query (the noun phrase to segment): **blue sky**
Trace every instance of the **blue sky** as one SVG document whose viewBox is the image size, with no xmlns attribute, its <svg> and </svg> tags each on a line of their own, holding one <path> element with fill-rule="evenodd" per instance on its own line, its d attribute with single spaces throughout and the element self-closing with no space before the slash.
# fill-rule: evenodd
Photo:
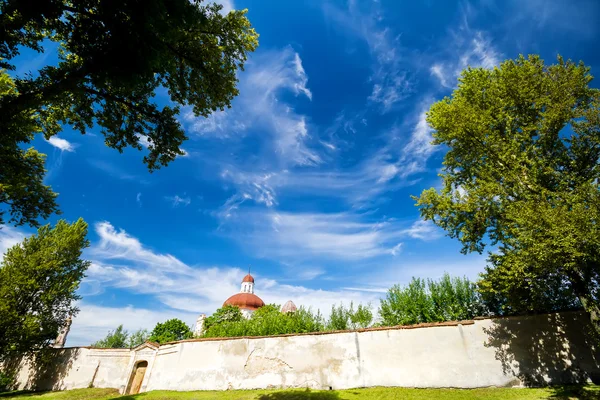
<svg viewBox="0 0 600 400">
<path fill-rule="evenodd" d="M 177 316 L 192 325 L 199 313 L 211 314 L 228 296 L 239 291 L 239 284 L 250 264 L 256 280 L 256 292 L 265 302 L 282 304 L 288 300 L 327 313 L 333 303 L 372 302 L 374 308 L 389 285 L 406 282 L 413 276 L 438 278 L 444 271 L 475 278 L 485 265 L 485 255 L 461 255 L 459 244 L 429 223 L 422 222 L 410 196 L 441 184 L 438 175 L 444 151 L 433 147 L 424 113 L 432 103 L 451 93 L 460 71 L 468 66 L 492 68 L 504 59 L 535 52 L 551 63 L 558 54 L 587 63 L 595 74 L 600 65 L 598 18 L 600 3 L 593 1 L 389 1 L 233 1 L 222 1 L 227 10 L 249 8 L 248 16 L 260 35 L 260 45 L 239 77 L 240 95 L 229 110 L 198 119 L 185 108 L 179 117 L 190 139 L 184 145 L 187 155 L 151 175 L 142 163 L 143 152 L 130 149 L 121 154 L 104 146 L 99 129 L 92 129 L 83 136 L 67 128 L 49 142 L 37 137 L 34 146 L 47 154 L 48 183 L 60 194 L 58 200 L 65 219 L 73 221 L 81 216 L 89 223 L 91 246 L 84 255 L 94 263 L 80 289 L 82 298 L 67 344 L 87 345 L 122 323 L 127 329 L 152 328 L 155 323 Z M 18 75 L 57 59 L 51 46 L 44 54 L 25 52 L 18 62 Z M 0 252 L 29 233 L 32 229 L 4 227 L 0 232 Z M 165 93 L 156 93 L 159 103 L 169 101 Z"/>
</svg>

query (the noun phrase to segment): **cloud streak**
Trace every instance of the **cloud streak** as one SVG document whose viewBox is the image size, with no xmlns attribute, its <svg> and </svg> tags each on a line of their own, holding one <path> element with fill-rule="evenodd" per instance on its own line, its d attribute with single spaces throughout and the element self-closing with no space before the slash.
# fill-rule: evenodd
<svg viewBox="0 0 600 400">
<path fill-rule="evenodd" d="M 56 136 L 52 136 L 46 141 L 50 144 L 56 148 L 60 149 L 62 151 L 74 152 L 75 150 L 75 146 L 71 143 L 65 139 L 59 138 Z"/>
<path fill-rule="evenodd" d="M 283 93 L 291 93 L 308 101 L 312 100 L 312 93 L 308 86 L 308 77 L 303 67 L 300 55 L 289 46 L 279 50 L 271 50 L 256 54 L 249 60 L 245 72 L 240 75 L 240 95 L 234 102 L 231 109 L 213 113 L 207 118 L 195 117 L 190 108 L 183 113 L 183 122 L 187 130 L 201 137 L 216 137 L 222 139 L 242 138 L 249 134 L 249 128 L 268 135 L 266 140 L 261 137 L 262 151 L 277 154 L 276 162 L 279 166 L 296 165 L 312 166 L 321 163 L 321 159 L 317 152 L 308 145 L 311 138 L 305 116 L 297 113 L 291 105 L 280 100 Z"/>
</svg>

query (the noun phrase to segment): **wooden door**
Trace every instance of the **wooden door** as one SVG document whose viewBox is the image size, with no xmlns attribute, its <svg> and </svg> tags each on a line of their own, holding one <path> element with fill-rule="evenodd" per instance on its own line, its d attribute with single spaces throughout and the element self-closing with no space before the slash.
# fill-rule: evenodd
<svg viewBox="0 0 600 400">
<path fill-rule="evenodd" d="M 138 394 L 140 390 L 144 377 L 148 365 L 148 361 L 142 361 L 137 363 L 133 371 L 132 370 L 132 375 L 130 381 L 129 388 L 126 394 Z"/>
</svg>

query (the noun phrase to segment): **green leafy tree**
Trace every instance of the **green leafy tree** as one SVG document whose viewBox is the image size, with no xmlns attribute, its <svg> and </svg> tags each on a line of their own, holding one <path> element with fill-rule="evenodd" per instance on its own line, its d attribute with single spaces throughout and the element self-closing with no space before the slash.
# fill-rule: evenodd
<svg viewBox="0 0 600 400">
<path fill-rule="evenodd" d="M 150 333 L 145 329 L 140 329 L 130 334 L 129 333 L 128 342 L 128 347 L 130 348 L 134 348 L 142 344 L 147 341 L 150 336 Z"/>
<path fill-rule="evenodd" d="M 239 307 L 230 305 L 224 305 L 223 307 L 216 310 L 215 313 L 205 319 L 204 326 L 205 331 L 209 329 L 211 326 L 225 323 L 226 322 L 236 322 L 243 321 L 244 317 Z"/>
<path fill-rule="evenodd" d="M 36 234 L 7 250 L 0 265 L 0 359 L 14 353 L 22 353 L 45 348 L 56 338 L 59 331 L 65 324 L 68 316 L 76 314 L 78 310 L 73 303 L 81 297 L 76 294 L 79 285 L 90 262 L 81 258 L 82 250 L 90 245 L 86 238 L 88 225 L 80 219 L 71 224 L 63 220 L 58 221 L 54 227 L 47 225 L 40 227 Z"/>
<path fill-rule="evenodd" d="M 356 310 L 351 312 L 350 319 L 352 329 L 363 328 L 367 328 L 372 324 L 373 320 L 373 314 L 371 310 L 371 305 L 367 304 L 366 306 L 359 304 Z M 351 302 L 351 310 L 354 308 Z"/>
<path fill-rule="evenodd" d="M 588 67 L 558 58 L 558 64 L 548 66 L 537 56 L 521 57 L 515 60 L 508 60 L 492 70 L 471 67 L 462 73 L 458 87 L 452 95 L 432 105 L 427 115 L 427 121 L 433 129 L 434 144 L 448 149 L 444 159 L 443 186 L 439 191 L 433 188 L 425 191 L 416 200 L 422 216 L 446 230 L 450 236 L 461 241 L 464 252 L 482 252 L 487 245 L 491 245 L 490 263 L 479 284 L 482 294 L 507 312 L 522 312 L 551 310 L 570 303 L 575 296 L 588 313 L 596 330 L 600 331 L 600 163 L 600 90 L 589 87 L 592 77 Z"/>
<path fill-rule="evenodd" d="M 246 10 L 221 14 L 222 6 L 211 2 L 180 0 L 169 1 L 151 0 L 142 2 L 127 0 L 117 2 L 84 0 L 75 2 L 64 0 L 32 3 L 24 0 L 5 0 L 0 3 L 0 135 L 0 201 L 7 206 L 11 223 L 36 225 L 38 217 L 46 217 L 57 210 L 56 194 L 44 184 L 43 156 L 33 150 L 23 150 L 36 133 L 42 133 L 47 140 L 68 125 L 83 133 L 95 125 L 99 126 L 108 146 L 120 151 L 129 146 L 141 150 L 140 140 L 144 139 L 149 145 L 144 161 L 151 171 L 166 165 L 184 152 L 180 145 L 187 139 L 177 118 L 181 105 L 189 106 L 195 116 L 207 117 L 211 112 L 229 107 L 232 99 L 238 94 L 236 73 L 243 67 L 249 53 L 255 50 L 258 44 L 258 36 L 246 17 Z M 49 41 L 57 43 L 59 62 L 23 76 L 11 77 L 5 71 L 15 69 L 14 61 L 23 47 L 44 53 L 44 44 Z M 169 105 L 161 106 L 155 101 L 159 91 L 170 99 Z"/>
<path fill-rule="evenodd" d="M 147 341 L 150 335 L 146 329 L 140 329 L 132 333 L 130 333 L 122 327 L 124 325 L 120 325 L 113 331 L 109 331 L 106 337 L 92 344 L 91 347 L 104 348 L 134 348 Z"/>
<path fill-rule="evenodd" d="M 91 345 L 92 347 L 101 348 L 127 348 L 133 346 L 129 346 L 129 340 L 128 342 L 129 335 L 127 331 L 123 329 L 123 325 L 119 325 L 114 331 L 109 331 L 106 337 L 96 342 Z"/>
<path fill-rule="evenodd" d="M 380 301 L 379 313 L 382 320 L 380 325 L 387 326 L 404 325 L 428 322 L 439 322 L 455 320 L 464 320 L 488 314 L 487 309 L 477 291 L 477 286 L 466 278 L 451 277 L 447 273 L 439 280 L 414 278 L 405 286 L 395 285 L 388 290 L 385 298 Z"/>
<path fill-rule="evenodd" d="M 324 326 L 322 317 L 319 312 L 313 313 L 301 306 L 297 311 L 281 314 L 279 305 L 271 304 L 262 307 L 256 310 L 249 319 L 244 318 L 240 313 L 238 314 L 232 311 L 239 308 L 232 306 L 227 306 L 217 311 L 217 318 L 212 319 L 219 321 L 209 324 L 203 335 L 205 337 L 226 337 L 249 336 L 265 336 L 282 334 L 316 332 L 323 330 Z M 206 318 L 207 321 L 216 315 Z M 227 318 L 223 318 L 224 315 L 230 316 Z"/>
<path fill-rule="evenodd" d="M 381 318 L 381 325 L 387 326 L 404 325 L 433 321 L 432 310 L 433 307 L 431 298 L 426 291 L 426 281 L 419 278 L 413 278 L 407 286 L 403 287 L 399 285 L 395 285 L 388 290 L 385 299 L 381 299 L 380 303 L 379 314 Z"/>
<path fill-rule="evenodd" d="M 152 331 L 148 340 L 153 342 L 162 343 L 188 339 L 193 336 L 192 332 L 189 326 L 182 321 L 176 318 L 165 321 L 164 323 L 158 323 Z"/>
<path fill-rule="evenodd" d="M 373 320 L 373 315 L 369 305 L 364 306 L 360 303 L 355 311 L 353 302 L 352 301 L 347 309 L 342 303 L 338 306 L 332 305 L 330 316 L 326 324 L 327 330 L 345 330 L 369 327 Z"/>
</svg>

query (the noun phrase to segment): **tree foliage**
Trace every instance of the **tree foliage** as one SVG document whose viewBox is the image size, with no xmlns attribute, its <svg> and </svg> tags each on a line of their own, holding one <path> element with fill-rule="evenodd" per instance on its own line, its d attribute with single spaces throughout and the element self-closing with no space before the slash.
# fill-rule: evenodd
<svg viewBox="0 0 600 400">
<path fill-rule="evenodd" d="M 148 331 L 144 329 L 140 329 L 132 333 L 130 333 L 122 327 L 124 325 L 119 325 L 115 330 L 109 331 L 106 337 L 92 344 L 91 347 L 102 348 L 133 348 L 138 346 L 148 340 L 149 335 Z"/>
<path fill-rule="evenodd" d="M 331 313 L 326 325 L 328 330 L 345 330 L 363 328 L 370 326 L 373 320 L 373 315 L 369 305 L 364 306 L 360 303 L 355 311 L 354 309 L 354 305 L 352 301 L 348 309 L 341 302 L 339 306 L 332 305 Z"/>
<path fill-rule="evenodd" d="M 128 335 L 128 347 L 130 348 L 134 348 L 144 343 L 149 339 L 150 335 L 150 333 L 145 329 L 137 329 L 139 330 L 133 332 Z"/>
<path fill-rule="evenodd" d="M 311 311 L 301 307 L 295 312 L 285 313 L 280 313 L 280 306 L 271 303 L 256 310 L 249 319 L 242 318 L 227 319 L 229 320 L 221 319 L 221 322 L 209 324 L 203 335 L 205 337 L 225 337 L 248 336 L 263 336 L 294 333 L 305 333 L 322 331 L 324 328 L 324 322 L 320 313 L 312 313 Z M 237 309 L 235 306 L 226 306 L 215 313 L 223 315 L 223 309 L 230 310 L 230 307 Z M 208 321 L 210 317 L 206 319 Z"/>
<path fill-rule="evenodd" d="M 158 323 L 152 331 L 148 340 L 153 342 L 162 343 L 188 339 L 193 336 L 192 332 L 189 326 L 182 321 L 176 318 L 173 318 L 162 323 Z"/>
<path fill-rule="evenodd" d="M 109 331 L 106 337 L 96 342 L 91 345 L 92 347 L 101 348 L 124 348 L 128 347 L 128 331 L 124 330 L 123 325 L 119 325 L 114 331 Z"/>
<path fill-rule="evenodd" d="M 221 325 L 219 324 L 238 322 L 242 321 L 244 317 L 239 307 L 231 305 L 224 305 L 223 307 L 218 309 L 210 316 L 205 319 L 204 323 L 204 327 L 205 331 L 211 327 L 215 325 Z"/>
<path fill-rule="evenodd" d="M 439 192 L 433 188 L 425 191 L 416 200 L 423 217 L 434 222 L 463 243 L 463 252 L 482 252 L 487 245 L 494 246 L 487 269 L 480 284 L 480 289 L 485 296 L 494 300 L 507 312 L 544 311 L 574 305 L 574 295 L 589 313 L 596 329 L 600 331 L 600 189 L 600 90 L 589 87 L 592 78 L 588 67 L 558 58 L 558 64 L 547 65 L 537 56 L 521 57 L 515 60 L 508 60 L 492 70 L 477 68 L 464 70 L 452 96 L 435 103 L 428 112 L 427 120 L 433 129 L 434 144 L 449 149 L 444 158 L 443 187 Z"/>
<path fill-rule="evenodd" d="M 223 6 L 198 0 L 98 1 L 42 1 L 2 0 L 0 4 L 0 147 L 0 201 L 10 206 L 11 223 L 35 225 L 38 217 L 46 217 L 57 209 L 54 192 L 42 184 L 44 173 L 42 155 L 32 150 L 22 150 L 40 132 L 48 139 L 69 125 L 82 134 L 95 125 L 99 126 L 108 146 L 121 152 L 127 145 L 141 150 L 140 139 L 150 144 L 144 161 L 151 171 L 165 165 L 184 153 L 180 146 L 187 137 L 177 119 L 181 104 L 188 106 L 195 116 L 207 117 L 211 112 L 229 107 L 232 99 L 238 94 L 236 73 L 243 67 L 249 53 L 256 49 L 258 36 L 245 16 L 246 11 L 232 11 L 225 15 L 220 14 Z M 5 71 L 15 69 L 14 61 L 23 47 L 44 53 L 44 45 L 54 41 L 58 47 L 59 62 L 23 76 L 11 77 Z M 168 105 L 160 106 L 157 102 L 158 91 L 169 98 Z"/>
<path fill-rule="evenodd" d="M 451 277 L 447 273 L 438 281 L 414 278 L 405 286 L 395 285 L 388 290 L 385 298 L 380 301 L 379 313 L 381 320 L 380 325 L 386 326 L 405 325 L 429 322 L 436 322 L 470 319 L 487 314 L 486 309 L 477 291 L 476 285 L 465 278 Z"/>
<path fill-rule="evenodd" d="M 60 219 L 54 227 L 46 225 L 39 228 L 36 234 L 7 250 L 0 265 L 0 358 L 16 353 L 27 352 L 47 347 L 56 337 L 65 324 L 68 316 L 76 314 L 78 310 L 73 303 L 81 297 L 75 293 L 90 263 L 81 258 L 82 250 L 90 245 L 86 238 L 88 225 L 80 219 L 72 224 Z"/>
<path fill-rule="evenodd" d="M 266 305 L 256 310 L 249 319 L 244 318 L 238 307 L 227 305 L 217 311 L 205 320 L 205 331 L 202 337 L 266 336 L 284 334 L 317 332 L 335 330 L 344 330 L 362 328 L 370 326 L 374 317 L 369 306 L 359 305 L 356 310 L 351 302 L 349 309 L 342 304 L 338 306 L 333 306 L 329 319 L 325 320 L 319 311 L 315 313 L 303 307 L 294 312 L 280 313 L 280 305 L 272 304 Z"/>
</svg>

